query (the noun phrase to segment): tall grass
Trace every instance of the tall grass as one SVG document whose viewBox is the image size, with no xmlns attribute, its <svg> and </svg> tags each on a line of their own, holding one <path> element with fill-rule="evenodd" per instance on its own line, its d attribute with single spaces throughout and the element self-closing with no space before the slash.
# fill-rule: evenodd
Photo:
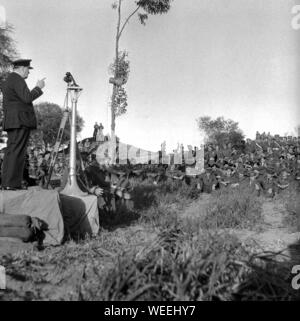
<svg viewBox="0 0 300 321">
<path fill-rule="evenodd" d="M 230 289 L 236 283 L 240 267 L 235 263 L 235 259 L 240 256 L 237 241 L 231 237 L 197 236 L 197 242 L 188 235 L 184 235 L 179 229 L 167 229 L 159 234 L 155 242 L 137 253 L 131 252 L 117 258 L 113 269 L 109 270 L 103 278 L 103 286 L 105 290 L 98 299 L 105 300 L 156 300 L 161 301 L 231 299 Z"/>
<path fill-rule="evenodd" d="M 8 282 L 8 290 L 0 294 L 0 300 L 122 300 L 130 301 L 143 300 L 169 301 L 188 300 L 295 300 L 299 299 L 299 293 L 291 288 L 291 268 L 288 262 L 278 262 L 276 253 L 252 254 L 235 236 L 217 229 L 232 228 L 251 228 L 261 221 L 261 201 L 250 190 L 240 189 L 227 189 L 215 192 L 208 203 L 205 215 L 188 224 L 179 215 L 182 210 L 198 197 L 193 195 L 194 191 L 182 182 L 166 182 L 156 185 L 145 183 L 134 186 L 132 194 L 135 202 L 135 210 L 140 214 L 138 230 L 135 226 L 109 231 L 103 228 L 97 238 L 87 239 L 79 243 L 69 242 L 60 247 L 47 249 L 42 252 L 27 252 L 12 256 L 0 257 L 0 264 L 6 267 Z"/>
<path fill-rule="evenodd" d="M 140 221 L 143 223 L 150 224 L 157 227 L 162 226 L 170 226 L 178 220 L 178 213 L 183 210 L 194 200 L 199 196 L 199 191 L 188 185 L 183 181 L 178 181 L 168 180 L 155 185 L 146 181 L 137 185 L 133 184 L 132 196 L 133 195 L 134 206 L 140 215 Z"/>
<path fill-rule="evenodd" d="M 287 210 L 287 215 L 285 215 L 284 220 L 284 225 L 289 227 L 294 231 L 300 231 L 300 191 L 297 189 L 292 189 L 290 188 L 286 190 L 284 194 L 280 195 L 283 202 L 286 210 Z"/>
<path fill-rule="evenodd" d="M 59 248 L 37 253 L 23 253 L 17 256 L 0 258 L 0 263 L 7 268 L 8 290 L 0 294 L 0 300 L 88 300 L 113 301 L 117 300 L 132 301 L 142 300 L 167 301 L 188 300 L 186 301 L 239 300 L 299 300 L 299 293 L 291 288 L 291 269 L 287 264 L 276 261 L 276 254 L 250 255 L 235 237 L 226 233 L 213 233 L 206 231 L 199 233 L 185 233 L 179 226 L 162 229 L 154 240 L 141 246 L 134 246 L 134 236 L 129 232 L 125 235 L 104 232 L 102 237 L 87 240 L 79 244 L 71 242 Z"/>
<path fill-rule="evenodd" d="M 236 188 L 229 188 L 216 191 L 213 198 L 211 200 L 206 209 L 206 214 L 202 221 L 202 226 L 205 228 L 213 228 L 217 229 L 222 228 L 252 228 L 257 224 L 262 222 L 262 202 L 250 188 L 242 187 Z"/>
</svg>

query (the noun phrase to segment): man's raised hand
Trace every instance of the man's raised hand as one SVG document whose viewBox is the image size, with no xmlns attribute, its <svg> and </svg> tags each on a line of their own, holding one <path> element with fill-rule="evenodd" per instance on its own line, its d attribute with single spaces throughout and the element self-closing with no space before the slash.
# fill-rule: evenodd
<svg viewBox="0 0 300 321">
<path fill-rule="evenodd" d="M 43 79 L 37 81 L 37 82 L 36 86 L 40 88 L 41 89 L 43 89 L 45 86 L 45 79 L 47 78 L 43 78 Z"/>
</svg>

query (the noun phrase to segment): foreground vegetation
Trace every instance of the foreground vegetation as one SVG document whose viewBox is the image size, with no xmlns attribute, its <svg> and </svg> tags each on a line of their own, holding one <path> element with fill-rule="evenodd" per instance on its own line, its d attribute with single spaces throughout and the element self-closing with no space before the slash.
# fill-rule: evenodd
<svg viewBox="0 0 300 321">
<path fill-rule="evenodd" d="M 262 252 L 239 241 L 228 229 L 254 229 L 262 223 L 261 210 L 262 199 L 257 197 L 249 191 L 239 189 L 220 191 L 209 197 L 204 210 L 199 208 L 204 195 L 198 195 L 193 188 L 181 182 L 167 182 L 154 186 L 148 183 L 138 184 L 134 187 L 135 207 L 134 211 L 119 211 L 113 215 L 102 214 L 102 223 L 104 227 L 97 237 L 84 240 L 78 243 L 70 241 L 59 247 L 50 247 L 40 252 L 30 251 L 2 257 L 0 263 L 6 267 L 9 288 L 4 292 L 0 292 L 0 299 L 5 300 L 182 300 L 299 300 L 299 293 L 291 288 L 291 268 L 295 261 L 281 253 Z M 188 206 L 190 209 L 188 217 L 182 214 Z"/>
</svg>

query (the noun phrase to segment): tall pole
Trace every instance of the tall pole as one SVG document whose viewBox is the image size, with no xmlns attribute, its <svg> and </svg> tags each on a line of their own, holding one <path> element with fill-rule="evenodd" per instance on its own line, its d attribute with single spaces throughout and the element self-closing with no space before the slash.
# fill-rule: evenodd
<svg viewBox="0 0 300 321">
<path fill-rule="evenodd" d="M 72 196 L 84 196 L 88 194 L 84 192 L 79 188 L 77 183 L 76 172 L 76 143 L 77 145 L 76 136 L 76 128 L 77 108 L 77 104 L 78 98 L 82 89 L 82 88 L 75 86 L 68 86 L 68 92 L 70 93 L 72 102 L 71 128 L 70 147 L 69 171 L 68 179 L 64 190 L 60 193 Z"/>
<path fill-rule="evenodd" d="M 121 14 L 121 6 L 122 0 L 118 0 L 118 13 L 117 28 L 116 32 L 115 53 L 115 65 L 114 78 L 116 79 L 118 75 L 119 61 L 119 44 L 120 34 Z M 115 135 L 115 122 L 116 114 L 115 116 L 116 109 L 115 102 L 117 94 L 118 89 L 116 84 L 113 84 L 113 89 L 111 101 L 111 136 L 112 140 Z"/>
</svg>

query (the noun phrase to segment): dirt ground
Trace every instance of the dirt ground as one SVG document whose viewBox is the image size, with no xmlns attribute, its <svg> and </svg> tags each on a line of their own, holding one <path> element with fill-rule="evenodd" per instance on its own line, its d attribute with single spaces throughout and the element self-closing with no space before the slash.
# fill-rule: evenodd
<svg viewBox="0 0 300 321">
<path fill-rule="evenodd" d="M 296 232 L 295 229 L 285 226 L 284 219 L 288 214 L 283 204 L 278 200 L 273 201 L 265 201 L 263 204 L 263 214 L 264 224 L 260 228 L 259 232 L 242 231 L 238 231 L 237 235 L 239 236 L 242 241 L 246 242 L 250 240 L 254 241 L 265 251 L 272 251 L 276 252 L 283 251 L 292 245 L 300 241 L 300 232 Z M 290 253 L 287 250 L 285 253 L 286 254 Z"/>
<path fill-rule="evenodd" d="M 290 256 L 290 252 L 289 247 L 300 242 L 300 232 L 297 232 L 298 226 L 292 228 L 286 225 L 285 218 L 289 215 L 281 199 L 276 199 L 270 200 L 264 199 L 262 206 L 263 223 L 254 230 L 241 229 L 237 230 L 227 230 L 231 233 L 234 234 L 244 243 L 254 246 L 262 251 L 282 252 L 285 255 Z M 192 203 L 181 215 L 184 220 L 184 218 L 195 217 L 196 212 L 199 216 L 205 215 L 205 208 L 209 202 L 212 196 L 209 194 L 204 194 L 200 199 Z"/>
</svg>

